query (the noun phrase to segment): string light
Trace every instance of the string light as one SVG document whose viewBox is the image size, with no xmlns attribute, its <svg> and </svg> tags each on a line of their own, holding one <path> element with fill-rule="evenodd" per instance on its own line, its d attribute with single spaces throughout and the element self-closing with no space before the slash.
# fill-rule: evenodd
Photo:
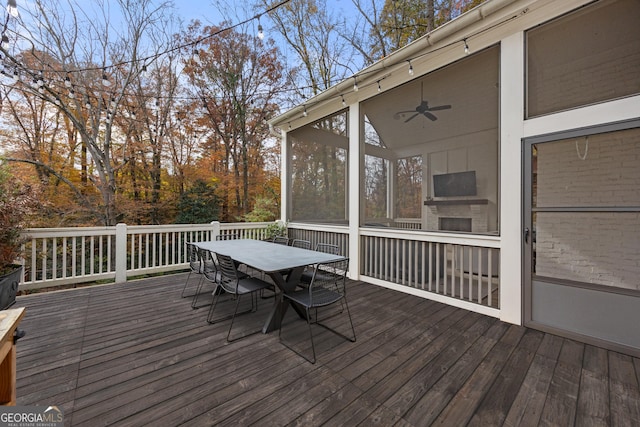
<svg viewBox="0 0 640 427">
<path fill-rule="evenodd" d="M 264 38 L 264 34 L 262 24 L 261 26 L 259 15 L 258 17 L 258 25 L 257 29 L 258 31 L 257 35 L 260 40 L 263 40 Z"/>
<path fill-rule="evenodd" d="M 216 36 L 221 33 L 237 27 L 257 18 L 259 23 L 258 28 L 259 32 L 261 27 L 259 19 L 261 15 L 257 15 L 233 26 L 228 27 L 207 35 L 193 42 L 186 43 L 166 50 L 149 57 L 107 65 L 102 67 L 103 72 L 103 86 L 110 87 L 112 83 L 109 80 L 106 73 L 107 68 L 113 68 L 128 64 L 143 63 L 142 67 L 142 71 L 146 71 L 148 61 L 157 59 L 163 55 L 191 46 Z M 472 36 L 482 33 L 519 17 L 526 12 L 511 17 L 479 32 L 471 35 Z M 420 54 L 412 58 L 406 60 L 409 64 L 408 74 L 413 77 L 414 71 L 411 61 L 433 52 L 433 50 L 429 52 Z M 34 90 L 37 86 L 40 93 L 44 93 L 44 82 L 41 76 L 39 79 L 33 78 Z M 71 73 L 99 70 L 101 68 L 87 68 L 83 69 L 77 69 L 66 72 Z M 263 13 L 267 13 L 289 2 L 291 0 L 284 0 Z M 466 38 L 462 39 L 465 54 L 470 54 L 470 49 Z M 439 50 L 451 47 L 462 40 L 458 40 L 436 49 Z M 3 47 L 8 46 L 9 38 L 3 33 L 2 38 Z M 353 90 L 356 93 L 359 89 L 357 80 L 357 76 L 353 76 L 354 79 Z M 342 105 L 346 107 L 346 102 L 343 94 L 340 94 Z M 89 98 L 85 98 L 87 108 L 91 106 Z M 14 0 L 8 0 L 9 7 L 17 2 Z M 300 89 L 284 89 L 283 92 Z M 204 106 L 207 110 L 209 108 L 204 100 Z M 379 79 L 378 82 L 378 90 L 381 90 Z M 52 73 L 62 73 L 53 69 Z M 3 74 L 9 76 L 9 72 L 5 71 Z M 156 109 L 160 103 L 156 100 Z M 30 72 L 28 73 L 33 76 L 34 74 Z M 186 99 L 195 99 L 193 98 L 183 98 Z"/>
<path fill-rule="evenodd" d="M 111 82 L 110 82 L 106 73 L 106 69 L 103 69 L 102 82 L 103 86 L 108 87 L 112 86 L 111 85 Z"/>
<path fill-rule="evenodd" d="M 147 61 L 153 61 L 166 54 L 184 49 L 186 47 L 196 45 L 201 42 L 212 38 L 220 34 L 244 25 L 249 22 L 256 19 L 258 20 L 258 37 L 264 38 L 264 31 L 260 22 L 260 15 L 271 12 L 290 2 L 292 0 L 282 0 L 261 13 L 236 24 L 220 29 L 195 41 L 172 47 L 164 51 L 148 57 L 134 60 L 116 63 L 101 67 L 103 71 L 102 78 L 102 83 L 104 87 L 111 87 L 112 83 L 109 78 L 106 70 L 128 64 L 133 64 L 139 61 L 143 63 L 141 71 L 147 71 Z M 19 16 L 16 0 L 8 0 L 7 5 L 7 11 L 11 16 L 15 17 Z M 10 41 L 8 36 L 3 33 L 1 37 L 0 45 L 5 49 L 10 48 Z M 88 71 L 99 70 L 100 68 L 87 67 L 89 68 L 76 69 L 66 73 L 78 73 Z M 38 79 L 38 87 L 44 86 L 44 80 Z M 65 78 L 65 86 L 70 88 Z M 4 75 L 11 76 L 6 71 Z M 34 78 L 34 87 L 36 82 Z M 196 55 L 196 60 L 199 59 Z M 70 77 L 69 84 L 71 84 Z"/>
<path fill-rule="evenodd" d="M 192 58 L 195 63 L 200 66 L 202 65 L 201 57 L 200 56 L 200 52 L 198 48 L 197 47 L 193 49 L 193 53 Z"/>
<path fill-rule="evenodd" d="M 380 81 L 377 81 L 377 91 L 380 92 L 381 92 L 381 88 Z"/>
<path fill-rule="evenodd" d="M 65 87 L 70 88 L 72 86 L 71 82 L 70 77 L 68 74 L 65 78 L 65 83 L 64 81 Z"/>
<path fill-rule="evenodd" d="M 303 116 L 306 117 L 308 116 L 307 110 L 305 105 L 304 107 Z"/>
</svg>

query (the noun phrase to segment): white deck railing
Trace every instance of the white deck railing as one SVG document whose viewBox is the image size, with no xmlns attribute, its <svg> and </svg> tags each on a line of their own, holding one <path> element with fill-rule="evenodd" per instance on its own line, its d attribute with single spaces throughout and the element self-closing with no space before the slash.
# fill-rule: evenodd
<svg viewBox="0 0 640 427">
<path fill-rule="evenodd" d="M 20 290 L 28 290 L 65 285 L 101 281 L 110 281 L 123 282 L 132 277 L 181 270 L 188 267 L 185 250 L 185 243 L 191 241 L 214 240 L 216 235 L 235 234 L 242 238 L 254 238 L 261 239 L 266 236 L 266 228 L 270 223 L 221 223 L 216 222 L 209 224 L 184 224 L 153 226 L 129 226 L 123 223 L 113 227 L 87 227 L 27 229 L 24 234 L 30 239 L 24 246 L 25 251 L 23 280 L 20 285 Z"/>
<path fill-rule="evenodd" d="M 363 280 L 375 283 L 384 282 L 392 285 L 394 289 L 409 291 L 417 295 L 427 293 L 496 309 L 500 307 L 499 300 L 500 274 L 499 263 L 499 240 L 493 237 L 476 235 L 458 235 L 439 233 L 417 233 L 406 230 L 395 230 L 361 229 L 360 234 L 361 243 L 360 273 Z"/>
<path fill-rule="evenodd" d="M 359 228 L 358 233 L 359 256 L 350 256 L 350 228 L 344 225 L 302 224 L 294 223 L 288 225 L 288 237 L 309 240 L 313 247 L 320 242 L 338 245 L 343 255 L 351 257 L 351 270 L 358 278 L 372 283 L 493 315 L 497 315 L 499 308 L 500 281 L 499 272 L 499 237 L 464 234 L 418 232 L 410 229 L 378 228 Z M 272 223 L 214 223 L 208 224 L 145 226 L 86 227 L 55 229 L 28 229 L 29 242 L 25 246 L 24 275 L 20 290 L 27 290 L 73 284 L 106 281 L 126 282 L 127 278 L 188 269 L 184 243 L 191 241 L 213 240 L 218 235 L 234 234 L 241 238 L 265 239 L 267 227 Z"/>
<path fill-rule="evenodd" d="M 499 315 L 500 275 L 500 239 L 495 236 L 464 234 L 416 232 L 420 224 L 415 220 L 402 220 L 403 226 L 395 228 L 376 227 L 359 229 L 359 253 L 358 277 L 364 281 L 448 303 L 495 316 Z M 345 226 L 289 223 L 288 237 L 310 240 L 314 246 L 318 241 L 338 244 L 344 255 L 349 256 L 349 229 Z M 357 267 L 352 262 L 350 270 Z"/>
</svg>

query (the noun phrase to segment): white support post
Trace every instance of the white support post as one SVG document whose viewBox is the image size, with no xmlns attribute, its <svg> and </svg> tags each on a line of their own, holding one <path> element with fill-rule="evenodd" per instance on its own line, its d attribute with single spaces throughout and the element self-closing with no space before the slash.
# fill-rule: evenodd
<svg viewBox="0 0 640 427">
<path fill-rule="evenodd" d="M 281 130 L 281 202 L 281 211 L 280 216 L 281 220 L 286 222 L 288 218 L 287 217 L 288 208 L 290 203 L 289 187 L 290 185 L 289 181 L 290 169 L 289 154 L 289 143 L 286 130 Z"/>
<path fill-rule="evenodd" d="M 520 32 L 501 40 L 501 97 L 500 178 L 500 232 L 501 236 L 500 265 L 500 319 L 513 324 L 522 324 L 522 278 L 522 244 L 522 203 L 523 197 L 522 178 L 522 142 L 524 123 L 524 54 L 524 34 Z"/>
<path fill-rule="evenodd" d="M 348 212 L 349 234 L 349 255 L 350 259 L 349 276 L 351 279 L 358 280 L 360 276 L 359 265 L 360 267 L 360 239 L 359 235 L 360 219 L 360 194 L 362 170 L 364 162 L 362 143 L 361 111 L 359 103 L 349 105 L 349 142 L 348 165 Z"/>
<path fill-rule="evenodd" d="M 220 222 L 218 221 L 213 221 L 210 223 L 212 227 L 211 230 L 211 240 L 215 240 L 215 236 L 219 236 L 220 234 Z"/>
<path fill-rule="evenodd" d="M 125 283 L 127 280 L 127 225 L 123 223 L 116 224 L 115 245 L 115 283 Z"/>
</svg>

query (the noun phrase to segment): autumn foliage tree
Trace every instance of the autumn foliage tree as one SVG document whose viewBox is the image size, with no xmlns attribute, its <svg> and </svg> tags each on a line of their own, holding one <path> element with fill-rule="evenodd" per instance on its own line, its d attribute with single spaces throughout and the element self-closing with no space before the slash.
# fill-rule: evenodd
<svg viewBox="0 0 640 427">
<path fill-rule="evenodd" d="M 193 22 L 185 29 L 173 21 L 173 1 L 137 0 L 91 1 L 87 4 L 54 0 L 34 0 L 19 16 L 6 20 L 0 52 L 0 151 L 11 167 L 50 203 L 41 203 L 37 226 L 113 225 L 120 221 L 135 224 L 161 224 L 187 220 L 208 221 L 270 220 L 280 215 L 279 135 L 273 137 L 266 122 L 282 108 L 317 94 L 352 74 L 355 70 L 374 61 L 480 2 L 476 0 L 350 0 L 360 15 L 352 23 L 328 8 L 325 0 L 293 0 L 276 4 L 255 0 L 256 9 L 244 11 L 251 18 L 236 26 L 231 19 L 216 26 Z M 342 155 L 337 151 L 301 147 L 299 172 L 308 170 L 310 163 L 331 172 L 317 178 L 317 184 L 307 190 L 310 197 L 337 212 L 341 206 L 331 206 L 345 197 L 331 197 L 343 188 Z M 317 124 L 327 132 L 343 134 L 342 118 L 333 118 Z M 274 37 L 259 38 L 252 27 L 257 16 Z M 286 51 L 286 56 L 276 46 L 275 38 Z"/>
<path fill-rule="evenodd" d="M 183 36 L 185 42 L 198 44 L 193 54 L 185 63 L 184 73 L 188 76 L 191 94 L 202 103 L 196 119 L 198 125 L 209 130 L 202 147 L 202 163 L 208 165 L 210 173 L 217 177 L 222 201 L 221 218 L 227 220 L 239 220 L 252 209 L 252 201 L 259 195 L 264 184 L 270 178 L 264 162 L 267 150 L 276 148 L 266 120 L 277 111 L 278 89 L 284 85 L 283 68 L 278 59 L 278 51 L 271 41 L 263 41 L 255 36 L 213 26 L 203 26 L 198 22 L 193 22 Z"/>
</svg>

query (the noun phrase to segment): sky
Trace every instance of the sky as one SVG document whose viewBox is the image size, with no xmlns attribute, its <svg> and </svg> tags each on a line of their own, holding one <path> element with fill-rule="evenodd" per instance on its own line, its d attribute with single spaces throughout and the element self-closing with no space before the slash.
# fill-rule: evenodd
<svg viewBox="0 0 640 427">
<path fill-rule="evenodd" d="M 222 14 L 218 13 L 218 9 L 211 0 L 178 0 L 174 3 L 182 18 L 188 21 L 196 18 L 207 23 L 218 24 L 222 18 Z M 326 0 L 327 6 L 331 8 L 336 14 L 348 16 L 354 12 L 354 7 L 351 0 Z M 251 10 L 250 7 L 254 2 L 253 0 L 238 0 L 229 2 L 234 4 L 238 11 L 237 16 L 246 16 L 247 12 Z"/>
</svg>

